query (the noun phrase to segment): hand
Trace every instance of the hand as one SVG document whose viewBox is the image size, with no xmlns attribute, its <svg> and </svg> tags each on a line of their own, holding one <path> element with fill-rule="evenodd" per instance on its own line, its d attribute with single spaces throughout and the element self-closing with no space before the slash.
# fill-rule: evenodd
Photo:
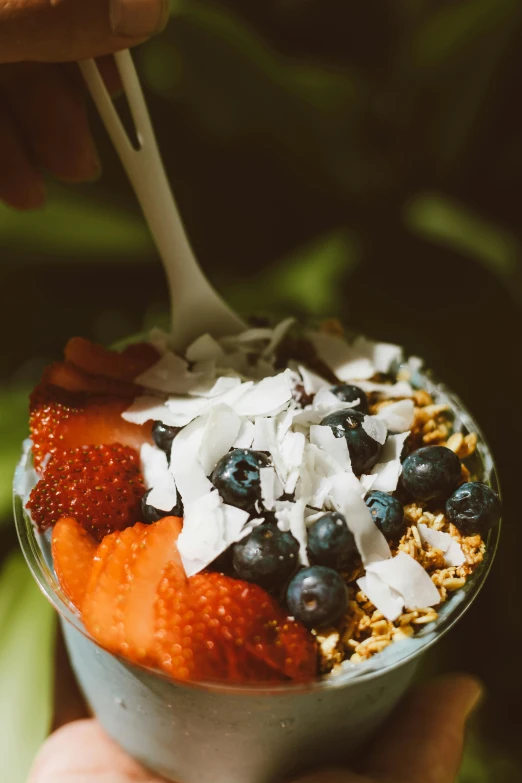
<svg viewBox="0 0 522 783">
<path fill-rule="evenodd" d="M 381 731 L 369 751 L 357 766 L 357 772 L 341 766 L 312 771 L 292 783 L 454 783 L 460 764 L 466 721 L 481 696 L 481 686 L 468 675 L 446 677 L 417 689 L 407 698 Z M 57 684 L 55 726 L 61 726 L 45 743 L 37 758 L 27 783 L 146 783 L 161 783 L 160 779 L 145 770 L 110 740 L 94 719 L 80 719 L 86 714 L 68 665 L 62 644 L 58 646 Z"/>
<path fill-rule="evenodd" d="M 164 27 L 168 17 L 169 0 L 13 0 L 0 0 L 0 200 L 17 209 L 30 209 L 42 206 L 46 198 L 42 170 L 69 182 L 92 181 L 98 177 L 101 169 L 98 156 L 88 125 L 85 107 L 85 91 L 75 61 L 92 57 L 99 57 L 140 43 Z M 104 58 L 101 65 L 108 88 L 112 91 L 118 88 L 119 82 L 112 59 Z"/>
</svg>

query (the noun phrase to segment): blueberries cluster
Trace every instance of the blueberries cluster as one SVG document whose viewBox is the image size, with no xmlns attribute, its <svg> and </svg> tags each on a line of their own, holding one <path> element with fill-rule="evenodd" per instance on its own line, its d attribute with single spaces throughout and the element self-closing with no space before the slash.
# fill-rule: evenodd
<svg viewBox="0 0 522 783">
<path fill-rule="evenodd" d="M 347 611 L 347 585 L 342 574 L 357 565 L 358 553 L 354 537 L 342 513 L 323 513 L 308 530 L 308 555 L 311 566 L 299 568 L 299 543 L 290 532 L 281 531 L 273 514 L 261 509 L 260 469 L 271 464 L 269 454 L 251 449 L 233 449 L 218 462 L 210 478 L 225 503 L 244 509 L 254 518 L 262 516 L 264 521 L 247 536 L 233 546 L 213 564 L 216 569 L 227 571 L 239 578 L 258 584 L 286 602 L 289 612 L 308 627 L 320 628 L 333 624 Z M 484 537 L 500 518 L 499 497 L 485 484 L 475 481 L 458 486 L 461 478 L 461 463 L 455 453 L 443 446 L 427 446 L 414 451 L 404 460 L 401 481 L 402 487 L 412 499 L 420 501 L 445 501 L 446 517 L 465 535 L 479 533 Z M 368 401 L 364 392 L 354 385 L 341 384 L 330 389 L 340 400 L 357 403 L 353 408 L 327 415 L 320 423 L 331 428 L 336 439 L 345 437 L 355 475 L 367 474 L 378 461 L 382 448 L 361 426 L 368 411 Z M 389 494 L 374 490 L 367 494 L 365 501 L 375 523 L 390 542 L 399 540 L 406 528 L 401 501 Z M 152 431 L 154 443 L 169 455 L 172 442 L 180 429 L 155 422 Z M 167 515 L 183 516 L 183 506 L 180 498 L 174 509 L 161 510 L 148 505 L 146 493 L 142 501 L 143 521 L 152 523 Z"/>
</svg>

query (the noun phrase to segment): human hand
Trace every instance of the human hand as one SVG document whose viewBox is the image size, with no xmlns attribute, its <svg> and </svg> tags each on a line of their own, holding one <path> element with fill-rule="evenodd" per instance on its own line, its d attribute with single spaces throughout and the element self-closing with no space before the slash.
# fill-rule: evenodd
<svg viewBox="0 0 522 783">
<path fill-rule="evenodd" d="M 296 779 L 293 783 L 454 783 L 460 763 L 466 722 L 481 696 L 481 686 L 467 674 L 446 677 L 419 688 L 409 695 L 380 732 L 370 749 L 355 767 L 339 766 L 312 771 Z M 134 783 L 161 783 L 160 779 L 144 769 L 109 739 L 95 719 L 80 719 L 86 714 L 67 663 L 63 647 L 59 646 L 58 661 L 56 726 L 61 726 L 45 743 L 37 758 L 27 783 Z"/>
<path fill-rule="evenodd" d="M 42 206 L 45 200 L 43 169 L 59 179 L 71 182 L 92 181 L 100 175 L 100 162 L 88 125 L 85 106 L 85 90 L 75 61 L 93 57 L 101 57 L 100 65 L 109 90 L 118 90 L 119 82 L 112 58 L 102 56 L 136 45 L 162 29 L 168 20 L 169 0 L 13 0 L 0 0 L 0 200 L 15 208 L 25 210 Z"/>
</svg>

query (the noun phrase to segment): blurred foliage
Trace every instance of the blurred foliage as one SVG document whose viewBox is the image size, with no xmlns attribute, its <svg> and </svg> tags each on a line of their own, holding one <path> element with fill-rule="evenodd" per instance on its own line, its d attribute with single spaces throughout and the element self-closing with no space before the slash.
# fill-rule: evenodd
<svg viewBox="0 0 522 783">
<path fill-rule="evenodd" d="M 504 548 L 481 599 L 427 659 L 425 672 L 465 667 L 486 680 L 489 702 L 475 723 L 466 751 L 460 783 L 515 783 L 522 775 L 520 752 L 522 680 L 518 652 L 522 639 L 510 609 L 522 597 L 518 573 L 508 558 L 522 547 L 522 528 L 509 522 L 518 518 L 517 444 L 522 437 L 522 422 L 506 413 L 505 388 L 516 390 L 522 381 L 522 357 L 517 347 L 522 326 L 520 194 L 522 190 L 522 116 L 518 109 L 522 51 L 522 4 L 517 0 L 371 0 L 361 4 L 338 0 L 174 0 L 171 23 L 163 35 L 136 51 L 163 155 L 197 255 L 208 274 L 234 305 L 245 311 L 291 312 L 302 315 L 342 314 L 353 328 L 404 343 L 410 352 L 421 355 L 463 397 L 479 419 L 497 457 L 505 498 Z M 10 522 L 10 478 L 25 428 L 26 393 L 46 362 L 58 356 L 68 336 L 77 333 L 108 343 L 167 320 L 167 298 L 162 272 L 137 205 L 97 118 L 92 119 L 105 167 L 104 178 L 94 186 L 52 186 L 46 211 L 21 216 L 0 207 L 2 318 L 3 347 L 0 398 L 0 520 Z M 0 676 L 9 711 L 16 705 L 0 756 L 13 764 L 5 783 L 20 783 L 48 722 L 51 657 L 50 614 L 18 557 L 9 559 L 0 581 Z M 2 526 L 4 555 L 16 544 L 12 524 Z M 502 666 L 492 651 L 502 649 Z"/>
</svg>

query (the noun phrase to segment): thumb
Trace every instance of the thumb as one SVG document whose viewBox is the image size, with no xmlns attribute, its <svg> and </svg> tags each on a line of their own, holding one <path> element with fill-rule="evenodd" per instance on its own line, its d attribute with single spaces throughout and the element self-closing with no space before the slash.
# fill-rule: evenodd
<svg viewBox="0 0 522 783">
<path fill-rule="evenodd" d="M 0 62 L 38 61 L 53 62 L 72 61 L 95 57 L 133 46 L 163 29 L 168 19 L 169 0 L 0 0 Z"/>
</svg>

